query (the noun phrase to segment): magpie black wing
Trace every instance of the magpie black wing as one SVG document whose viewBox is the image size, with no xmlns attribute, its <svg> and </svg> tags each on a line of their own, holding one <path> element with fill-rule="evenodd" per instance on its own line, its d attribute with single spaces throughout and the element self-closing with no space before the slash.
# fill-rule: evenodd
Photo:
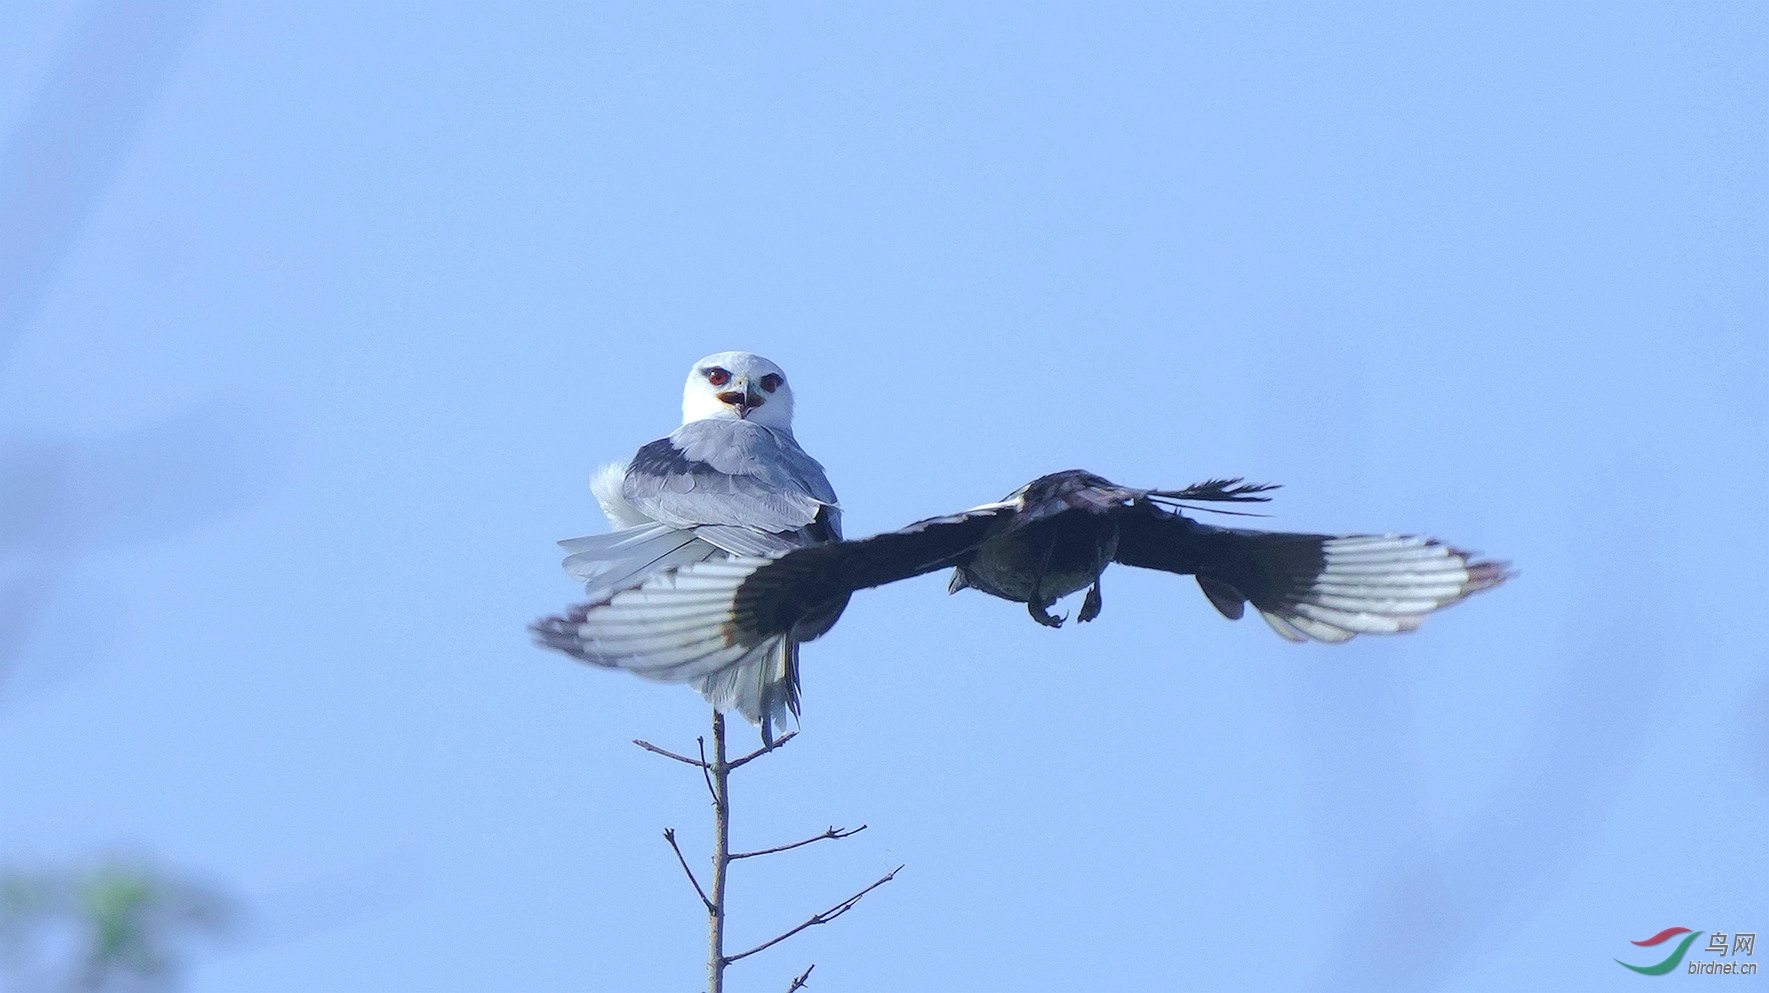
<svg viewBox="0 0 1769 993">
<path fill-rule="evenodd" d="M 1195 576 L 1207 597 L 1224 616 L 1237 620 L 1250 602 L 1277 633 L 1290 640 L 1345 641 L 1361 633 L 1393 633 L 1414 630 L 1430 612 L 1502 583 L 1513 574 L 1506 562 L 1482 560 L 1429 537 L 1406 535 L 1327 535 L 1273 532 L 1213 527 L 1140 501 L 1122 513 L 1115 560 L 1127 565 Z"/>
<path fill-rule="evenodd" d="M 806 641 L 832 626 L 851 593 L 958 564 L 1018 510 L 1015 504 L 1003 503 L 918 522 L 902 529 L 859 540 L 822 543 L 763 557 L 737 556 L 708 560 L 657 573 L 639 585 L 531 625 L 538 642 L 597 665 L 628 670 L 649 678 L 677 681 L 701 678 L 736 664 L 752 649 L 771 638 L 787 635 Z"/>
</svg>

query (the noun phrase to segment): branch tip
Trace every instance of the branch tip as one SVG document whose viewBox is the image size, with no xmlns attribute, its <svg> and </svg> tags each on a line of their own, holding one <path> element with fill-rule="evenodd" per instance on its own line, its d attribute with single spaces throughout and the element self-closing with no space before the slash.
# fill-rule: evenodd
<svg viewBox="0 0 1769 993">
<path fill-rule="evenodd" d="M 866 829 L 867 825 L 863 824 L 855 829 L 842 829 L 831 826 L 823 833 L 797 842 L 755 851 L 729 854 L 729 858 L 734 860 L 778 853 L 805 846 L 821 840 L 837 840 L 853 836 Z"/>
<path fill-rule="evenodd" d="M 633 739 L 633 743 L 645 750 L 692 766 L 699 766 L 703 764 L 695 760 L 659 747 L 640 739 Z"/>
<path fill-rule="evenodd" d="M 703 778 L 715 807 L 719 807 L 722 802 L 719 792 L 714 785 L 712 777 L 713 765 L 706 758 L 704 737 L 696 738 L 700 756 L 699 765 L 703 774 Z M 728 773 L 729 767 L 728 762 L 723 770 Z M 715 717 L 719 716 L 715 710 Z"/>
<path fill-rule="evenodd" d="M 810 927 L 827 923 L 838 918 L 850 910 L 868 893 L 890 881 L 905 865 L 899 865 L 898 867 L 851 896 L 827 910 L 812 915 L 810 919 L 771 939 L 746 951 L 725 957 L 724 961 L 728 963 L 735 962 L 764 950 Z"/>
<path fill-rule="evenodd" d="M 665 828 L 662 833 L 665 839 L 675 853 L 684 872 L 710 915 L 717 915 L 719 909 L 707 896 L 685 859 L 677 843 L 673 828 Z"/>
<path fill-rule="evenodd" d="M 770 743 L 755 751 L 732 761 L 728 762 L 728 768 L 735 769 L 755 759 L 766 755 L 782 747 L 796 736 L 799 732 L 795 730 L 786 734 Z"/>
</svg>

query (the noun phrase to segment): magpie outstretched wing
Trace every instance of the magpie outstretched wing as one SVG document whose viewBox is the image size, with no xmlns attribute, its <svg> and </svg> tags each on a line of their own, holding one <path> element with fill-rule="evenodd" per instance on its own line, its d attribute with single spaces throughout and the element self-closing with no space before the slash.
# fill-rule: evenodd
<svg viewBox="0 0 1769 993">
<path fill-rule="evenodd" d="M 1329 535 L 1256 531 L 1206 525 L 1146 503 L 1127 508 L 1120 519 L 1115 561 L 1127 565 L 1195 576 L 1210 602 L 1227 618 L 1238 619 L 1249 602 L 1278 634 L 1290 640 L 1345 641 L 1361 633 L 1393 633 L 1414 630 L 1429 613 L 1501 583 L 1512 575 L 1508 562 L 1484 560 L 1432 538 L 1413 535 Z"/>
<path fill-rule="evenodd" d="M 539 620 L 530 628 L 539 642 L 597 666 L 626 669 L 647 678 L 678 681 L 704 676 L 729 665 L 768 639 L 789 634 L 796 640 L 810 640 L 829 628 L 853 592 L 949 567 L 976 548 L 1017 509 L 1009 503 L 998 503 L 920 522 L 865 539 L 806 546 L 770 556 L 737 556 L 703 561 L 657 573 L 635 587 L 578 606 L 562 615 Z"/>
</svg>

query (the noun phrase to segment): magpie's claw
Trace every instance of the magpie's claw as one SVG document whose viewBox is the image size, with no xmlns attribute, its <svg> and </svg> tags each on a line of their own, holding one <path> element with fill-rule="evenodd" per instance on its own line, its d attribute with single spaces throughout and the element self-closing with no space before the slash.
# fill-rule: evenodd
<svg viewBox="0 0 1769 993">
<path fill-rule="evenodd" d="M 1055 603 L 1054 599 L 1041 602 L 1032 601 L 1028 603 L 1028 612 L 1035 621 L 1044 626 L 1052 628 L 1060 628 L 1064 622 L 1065 618 L 1052 615 L 1049 611 L 1049 607 Z"/>
<path fill-rule="evenodd" d="M 1103 605 L 1099 581 L 1097 578 L 1089 589 L 1077 617 L 1078 622 L 1088 622 L 1099 616 Z"/>
</svg>

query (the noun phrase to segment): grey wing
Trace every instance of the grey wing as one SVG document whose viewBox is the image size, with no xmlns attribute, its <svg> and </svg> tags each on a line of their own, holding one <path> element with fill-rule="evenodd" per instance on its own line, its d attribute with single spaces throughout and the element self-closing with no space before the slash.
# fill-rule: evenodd
<svg viewBox="0 0 1769 993">
<path fill-rule="evenodd" d="M 805 544 L 793 535 L 778 535 L 713 524 L 680 531 L 666 524 L 654 523 L 601 534 L 565 539 L 557 543 L 568 553 L 561 564 L 569 575 L 585 583 L 586 596 L 592 600 L 604 599 L 639 583 L 652 574 L 723 556 L 776 556 Z"/>
<path fill-rule="evenodd" d="M 604 599 L 623 589 L 636 585 L 652 574 L 706 560 L 727 551 L 721 543 L 704 540 L 693 530 L 684 531 L 656 523 L 595 535 L 561 540 L 557 543 L 568 553 L 561 565 L 568 574 L 585 583 L 586 596 L 593 600 Z"/>
<path fill-rule="evenodd" d="M 828 533 L 806 535 L 813 541 L 840 537 L 839 506 L 821 466 L 801 449 L 791 437 L 745 421 L 704 420 L 685 425 L 667 438 L 643 446 L 632 461 L 622 486 L 622 494 L 635 508 L 654 520 L 684 530 L 711 525 L 776 534 L 812 529 Z"/>
<path fill-rule="evenodd" d="M 738 422 L 695 422 L 668 438 L 646 445 L 618 477 L 618 499 L 648 523 L 603 534 L 560 541 L 568 554 L 563 564 L 568 573 L 586 583 L 586 593 L 593 601 L 635 585 L 654 573 L 728 554 L 742 556 L 771 556 L 811 543 L 839 538 L 839 509 L 822 469 L 787 436 L 783 439 L 767 429 Z"/>
</svg>

